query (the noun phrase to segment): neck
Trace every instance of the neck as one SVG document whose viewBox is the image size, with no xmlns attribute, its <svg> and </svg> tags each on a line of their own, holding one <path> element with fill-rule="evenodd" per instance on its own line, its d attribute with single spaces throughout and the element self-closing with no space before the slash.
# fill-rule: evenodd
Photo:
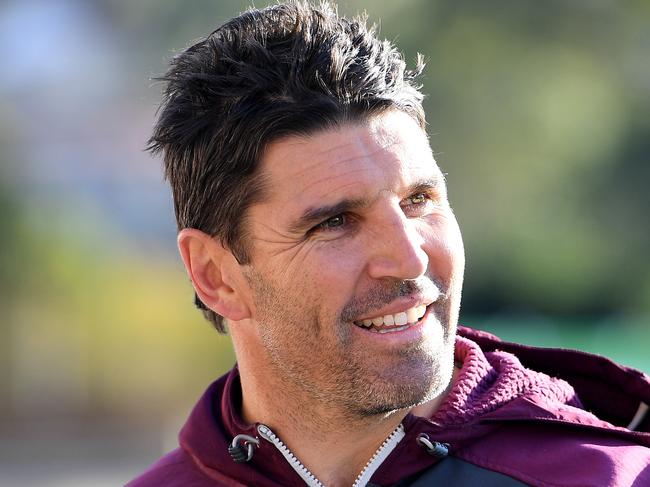
<svg viewBox="0 0 650 487">
<path fill-rule="evenodd" d="M 368 417 L 355 417 L 331 404 L 319 404 L 301 390 L 287 390 L 287 384 L 256 384 L 255 375 L 243 370 L 240 364 L 243 401 L 242 416 L 247 423 L 260 422 L 270 427 L 307 469 L 324 484 L 330 486 L 351 486 L 368 462 L 409 411 L 399 410 L 387 414 Z M 413 412 L 422 415 L 430 416 L 438 407 L 447 393 L 443 393 L 435 399 L 417 407 Z M 278 408 L 279 399 L 275 391 L 281 391 L 282 408 Z"/>
<path fill-rule="evenodd" d="M 259 393 L 247 394 L 246 382 L 242 376 L 243 402 L 243 419 L 249 423 L 260 422 L 266 424 L 285 444 L 305 467 L 326 486 L 351 486 L 369 460 L 387 438 L 397 427 L 407 412 L 399 411 L 384 416 L 368 418 L 353 418 L 343 412 L 330 408 L 314 407 L 313 402 L 294 394 L 287 394 L 285 387 L 282 397 L 282 409 L 278 409 L 278 398 L 271 399 Z M 311 407 L 304 406 L 311 403 Z"/>
</svg>

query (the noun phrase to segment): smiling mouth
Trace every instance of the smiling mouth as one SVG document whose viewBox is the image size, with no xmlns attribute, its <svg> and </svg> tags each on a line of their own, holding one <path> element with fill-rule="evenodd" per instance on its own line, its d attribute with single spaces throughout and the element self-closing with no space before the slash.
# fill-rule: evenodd
<svg viewBox="0 0 650 487">
<path fill-rule="evenodd" d="M 402 331 L 410 327 L 419 322 L 422 317 L 426 314 L 427 308 L 425 305 L 422 305 L 410 308 L 403 312 L 376 317 L 353 322 L 354 324 L 371 332 L 383 334 Z"/>
</svg>

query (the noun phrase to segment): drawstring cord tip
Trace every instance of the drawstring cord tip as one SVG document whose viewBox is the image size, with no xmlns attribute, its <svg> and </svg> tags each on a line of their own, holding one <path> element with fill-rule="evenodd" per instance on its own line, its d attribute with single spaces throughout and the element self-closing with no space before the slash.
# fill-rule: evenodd
<svg viewBox="0 0 650 487">
<path fill-rule="evenodd" d="M 447 443 L 443 443 L 435 441 L 430 440 L 427 434 L 421 433 L 416 439 L 417 442 L 426 449 L 427 453 L 438 458 L 443 458 L 449 455 L 449 451 L 450 445 Z"/>
</svg>

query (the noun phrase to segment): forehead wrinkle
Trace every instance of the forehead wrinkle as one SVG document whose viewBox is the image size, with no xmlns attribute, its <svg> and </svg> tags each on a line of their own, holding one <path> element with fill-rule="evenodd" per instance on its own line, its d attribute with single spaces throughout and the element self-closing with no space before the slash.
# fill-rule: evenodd
<svg viewBox="0 0 650 487">
<path fill-rule="evenodd" d="M 396 156 L 395 151 L 388 150 L 392 147 L 401 143 L 399 137 L 388 137 L 376 131 L 371 132 L 370 134 L 361 132 L 359 139 L 341 141 L 340 137 L 337 137 L 337 132 L 342 129 L 333 130 L 329 135 L 328 142 L 330 138 L 341 143 L 328 144 L 328 147 L 322 150 L 316 150 L 313 163 L 303 168 L 294 175 L 298 176 L 321 164 L 329 164 L 333 167 L 336 165 L 349 163 L 355 160 L 367 158 L 371 159 L 379 153 L 383 151 Z M 295 144 L 306 143 L 316 140 L 316 135 L 323 135 L 322 131 L 314 134 L 301 137 L 302 141 Z M 351 156 L 346 156 L 352 151 L 351 147 L 360 147 L 360 154 Z M 344 152 L 345 156 L 342 158 L 332 157 L 332 154 L 340 151 Z M 368 129 L 368 127 L 364 126 L 351 125 L 349 129 Z M 330 157 L 336 161 L 334 162 L 329 161 Z"/>
<path fill-rule="evenodd" d="M 320 150 L 313 150 L 313 163 L 306 165 L 307 159 L 301 158 L 302 167 L 293 175 L 298 178 L 320 164 L 328 164 L 332 167 L 342 164 L 346 164 L 358 159 L 366 158 L 371 159 L 381 152 L 385 152 L 399 159 L 410 159 L 404 150 L 399 148 L 403 141 L 400 137 L 370 123 L 364 124 L 351 123 L 345 126 L 329 129 L 308 134 L 291 136 L 285 139 L 280 139 L 285 145 L 287 150 L 290 146 L 294 150 L 317 140 L 323 145 L 328 146 Z M 345 129 L 356 132 L 360 136 L 351 140 L 339 134 Z M 361 147 L 360 154 L 355 156 L 347 156 L 352 150 L 348 147 Z M 333 152 L 344 151 L 345 156 L 341 158 L 333 157 L 334 161 L 329 161 Z M 432 156 L 432 151 L 425 132 L 424 142 L 428 153 Z M 280 151 L 279 158 L 286 160 L 286 151 Z M 327 136 L 327 142 L 320 140 L 323 135 Z M 398 151 L 391 150 L 394 146 L 398 146 Z M 376 119 L 381 120 L 382 116 Z M 293 164 L 294 167 L 299 164 Z"/>
<path fill-rule="evenodd" d="M 339 166 L 352 165 L 355 161 L 367 159 L 372 159 L 376 154 L 382 150 L 382 148 L 378 148 L 377 150 L 361 154 L 348 156 L 341 158 L 332 157 L 331 159 L 323 156 L 327 153 L 321 152 L 315 157 L 315 161 L 307 166 L 303 167 L 297 172 L 294 175 L 294 177 L 304 177 L 315 168 L 325 164 L 329 170 Z M 352 146 L 357 144 L 346 144 L 340 147 Z M 328 153 L 335 149 L 333 149 L 326 151 Z"/>
<path fill-rule="evenodd" d="M 361 168 L 351 169 L 346 172 L 342 174 L 331 175 L 329 174 L 321 179 L 312 181 L 301 189 L 302 192 L 306 192 L 313 187 L 323 183 L 336 180 L 342 178 L 347 179 L 352 175 L 365 172 L 369 170 L 366 166 Z M 353 180 L 331 189 L 328 193 L 330 193 L 352 186 L 358 185 L 360 181 Z"/>
<path fill-rule="evenodd" d="M 356 174 L 360 174 L 372 170 L 367 164 L 363 164 L 359 167 L 351 162 L 358 160 L 380 161 L 387 162 L 387 159 L 375 158 L 373 156 L 380 152 L 384 151 L 385 147 L 381 147 L 376 150 L 359 156 L 350 157 L 343 159 L 329 162 L 331 168 L 350 165 L 350 168 L 340 174 L 328 174 L 319 179 L 312 179 L 304 186 L 299 187 L 302 193 L 309 191 L 312 187 L 329 182 L 352 177 Z M 332 193 L 348 187 L 368 183 L 365 181 L 352 180 L 348 183 L 343 184 L 329 190 L 328 193 Z M 391 152 L 387 155 L 396 162 L 400 168 L 406 165 L 397 154 Z M 310 166 L 313 167 L 323 162 L 318 162 Z M 301 172 L 304 174 L 307 170 Z"/>
<path fill-rule="evenodd" d="M 298 176 L 325 162 L 321 157 L 326 156 L 334 151 L 343 149 L 346 147 L 357 144 L 355 142 L 347 141 L 341 141 L 340 145 L 330 146 L 322 150 L 314 150 L 312 151 L 316 157 L 311 158 L 313 162 L 309 163 L 306 158 L 295 158 L 300 165 L 301 166 L 294 176 Z M 289 149 L 289 144 L 294 149 L 299 148 L 316 140 L 316 138 L 312 135 L 308 135 L 304 136 L 296 136 L 294 140 L 287 141 L 287 147 L 280 155 L 282 159 L 286 160 L 284 152 Z M 347 161 L 355 158 L 349 158 L 344 161 Z M 293 164 L 294 167 L 299 164 Z M 317 136 L 321 132 L 317 132 Z M 350 153 L 349 149 L 346 153 Z"/>
<path fill-rule="evenodd" d="M 328 174 L 319 179 L 312 179 L 304 186 L 292 185 L 292 187 L 300 189 L 292 194 L 305 194 L 315 186 L 322 185 L 327 188 L 326 192 L 313 195 L 314 198 L 324 198 L 330 195 L 344 190 L 350 187 L 358 187 L 362 188 L 367 185 L 367 181 L 357 179 L 352 176 L 363 173 L 373 169 L 366 166 L 362 167 L 356 167 L 353 164 L 347 171 L 341 174 Z M 427 186 L 445 187 L 446 183 L 445 178 L 437 166 L 434 159 L 426 161 L 414 161 L 412 169 L 422 168 L 433 170 L 433 174 L 417 178 L 417 180 L 411 183 L 401 184 L 399 188 L 390 189 L 390 185 L 383 190 L 398 196 L 401 192 L 410 191 L 414 188 L 422 186 Z M 358 158 L 350 158 L 343 161 L 335 161 L 332 168 L 345 163 Z M 326 183 L 343 179 L 342 184 L 331 187 Z M 398 160 L 400 166 L 410 166 L 410 164 L 405 164 Z M 295 197 L 290 195 L 287 199 L 292 199 Z M 381 187 L 385 185 L 383 180 Z M 403 169 L 408 169 L 408 167 L 403 167 Z M 373 202 L 377 199 L 373 197 Z M 424 181 L 424 185 L 420 183 Z M 400 179 L 399 174 L 397 179 Z"/>
</svg>

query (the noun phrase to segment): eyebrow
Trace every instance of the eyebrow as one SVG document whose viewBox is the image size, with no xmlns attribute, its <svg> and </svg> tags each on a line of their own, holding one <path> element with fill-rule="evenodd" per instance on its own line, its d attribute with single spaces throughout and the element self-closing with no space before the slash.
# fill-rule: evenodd
<svg viewBox="0 0 650 487">
<path fill-rule="evenodd" d="M 317 224 L 337 215 L 355 210 L 359 210 L 370 206 L 370 201 L 361 197 L 360 199 L 344 199 L 332 205 L 325 205 L 317 207 L 308 208 L 298 219 L 291 224 L 289 228 L 291 232 L 301 232 L 308 229 Z"/>
<path fill-rule="evenodd" d="M 330 205 L 323 205 L 306 209 L 300 217 L 289 225 L 289 232 L 302 232 L 309 229 L 315 225 L 337 215 L 352 211 L 357 211 L 369 207 L 373 201 L 366 198 L 349 199 L 347 198 Z M 406 192 L 410 195 L 430 191 L 445 186 L 445 180 L 444 175 L 442 175 L 419 181 L 408 187 Z"/>
<path fill-rule="evenodd" d="M 442 188 L 446 188 L 446 180 L 444 174 L 440 173 L 439 175 L 434 177 L 419 181 L 412 185 L 407 190 L 408 194 L 415 194 L 425 192 Z"/>
</svg>

